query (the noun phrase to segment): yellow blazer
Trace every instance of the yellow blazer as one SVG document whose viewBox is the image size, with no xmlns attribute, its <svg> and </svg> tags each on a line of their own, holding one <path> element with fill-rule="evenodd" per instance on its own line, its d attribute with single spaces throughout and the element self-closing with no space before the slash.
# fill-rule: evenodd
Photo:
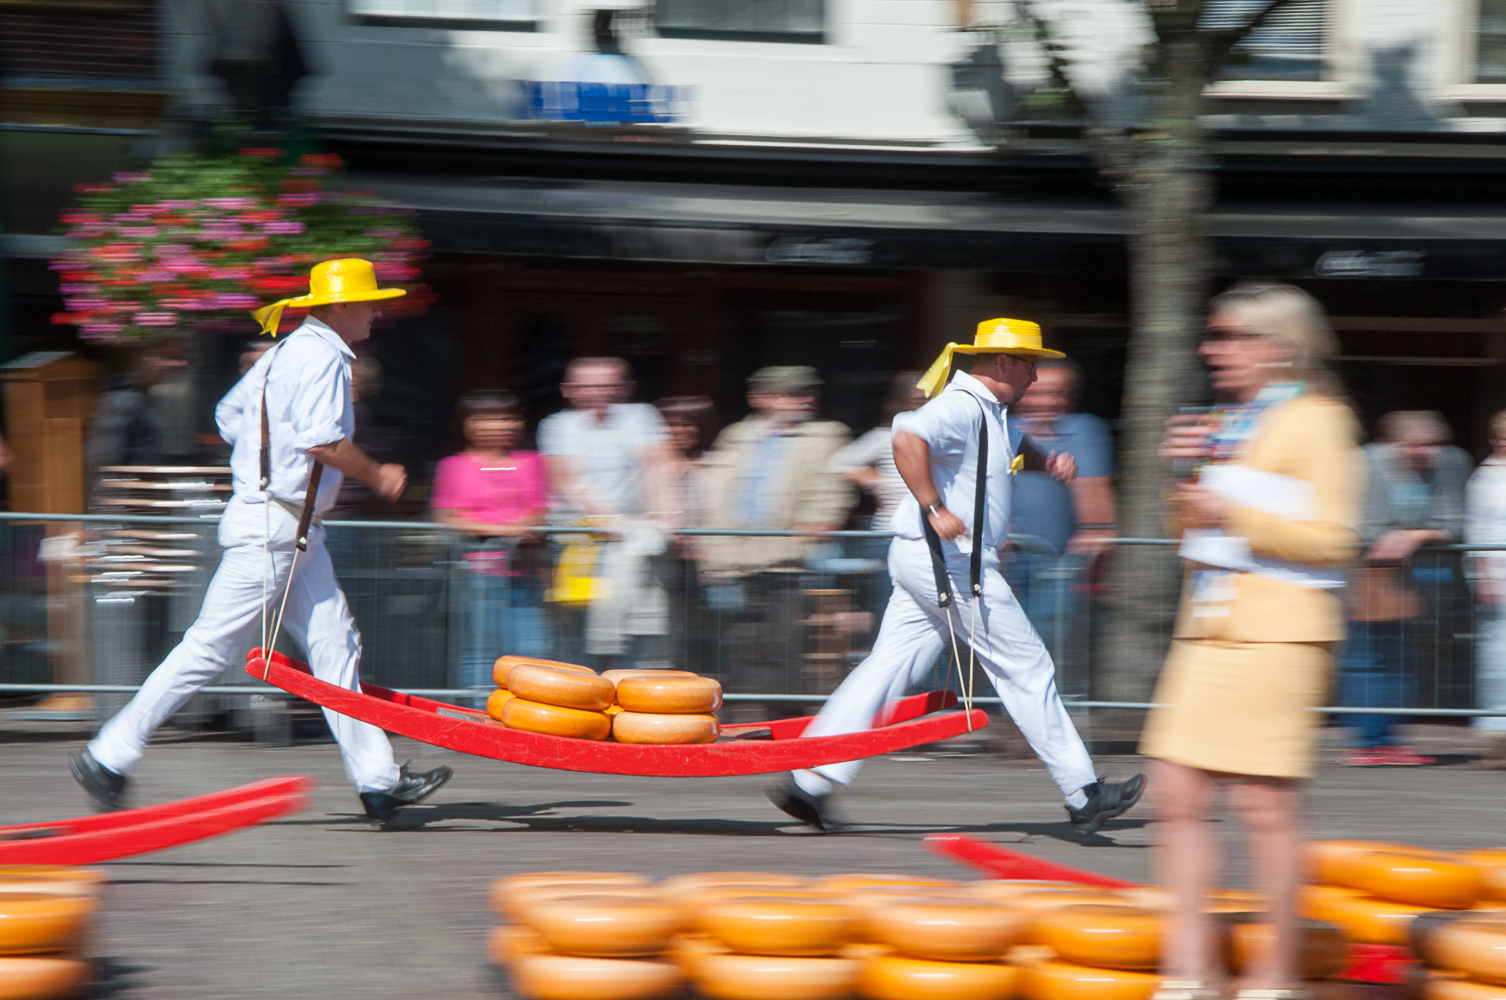
<svg viewBox="0 0 1506 1000">
<path fill-rule="evenodd" d="M 1246 453 L 1234 461 L 1255 469 L 1314 482 L 1319 519 L 1309 522 L 1290 521 L 1256 510 L 1234 506 L 1222 527 L 1225 533 L 1246 538 L 1254 555 L 1314 566 L 1343 566 L 1352 563 L 1359 551 L 1360 500 L 1364 485 L 1356 419 L 1346 405 L 1326 397 L 1306 396 L 1273 407 L 1263 415 Z M 1231 597 L 1222 608 L 1200 603 L 1201 615 L 1193 615 L 1189 581 L 1185 581 L 1175 633 L 1177 638 L 1251 642 L 1325 642 L 1343 639 L 1345 618 L 1340 591 L 1309 588 L 1250 573 L 1233 573 Z M 1173 507 L 1174 522 L 1180 522 L 1180 512 Z"/>
</svg>

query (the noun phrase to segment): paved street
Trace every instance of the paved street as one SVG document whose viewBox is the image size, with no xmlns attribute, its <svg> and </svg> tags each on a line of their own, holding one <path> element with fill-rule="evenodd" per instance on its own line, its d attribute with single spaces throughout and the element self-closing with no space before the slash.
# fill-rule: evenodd
<svg viewBox="0 0 1506 1000">
<path fill-rule="evenodd" d="M 321 783 L 312 807 L 300 815 L 224 838 L 106 866 L 113 879 L 94 952 L 106 960 L 103 996 L 165 1000 L 362 996 L 365 1000 L 506 997 L 506 989 L 484 962 L 488 884 L 500 874 L 537 869 L 621 869 L 659 876 L 703 870 L 897 871 L 966 878 L 964 870 L 927 852 L 919 843 L 927 833 L 958 830 L 1022 847 L 1045 857 L 1134 879 L 1150 879 L 1154 787 L 1137 812 L 1087 839 L 1071 833 L 1055 790 L 1037 763 L 993 754 L 950 756 L 915 753 L 874 761 L 843 805 L 852 832 L 826 838 L 787 825 L 761 794 L 767 779 L 692 780 L 638 779 L 530 769 L 462 756 L 398 739 L 399 760 L 412 757 L 418 767 L 452 764 L 457 778 L 428 805 L 412 809 L 397 829 L 381 832 L 364 822 L 331 743 L 273 747 L 211 739 L 186 740 L 171 733 L 152 747 L 137 773 L 137 803 L 148 804 L 199 794 L 277 774 L 309 774 Z M 1444 765 L 1423 769 L 1346 769 L 1327 764 L 1308 797 L 1316 835 L 1397 839 L 1446 849 L 1503 844 L 1501 788 L 1506 776 L 1472 759 L 1480 746 L 1467 729 L 1419 726 L 1413 733 L 1419 748 L 1444 754 Z M 7 721 L 0 712 L 0 824 L 53 819 L 82 813 L 86 805 L 67 774 L 65 756 L 79 744 L 83 728 Z M 1137 769 L 1136 757 L 1099 755 L 1101 769 L 1120 777 Z M 1226 881 L 1239 885 L 1244 873 L 1235 865 Z"/>
</svg>

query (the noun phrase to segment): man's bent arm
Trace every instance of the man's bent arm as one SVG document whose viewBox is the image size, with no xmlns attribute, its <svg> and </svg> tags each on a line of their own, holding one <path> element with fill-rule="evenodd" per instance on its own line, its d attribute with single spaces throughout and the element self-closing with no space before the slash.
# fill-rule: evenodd
<svg viewBox="0 0 1506 1000">
<path fill-rule="evenodd" d="M 401 466 L 393 464 L 379 464 L 347 438 L 329 444 L 310 447 L 308 451 L 312 458 L 351 477 L 366 483 L 386 499 L 395 500 L 401 495 L 406 485 L 406 475 Z"/>
<path fill-rule="evenodd" d="M 929 457 L 929 446 L 926 441 L 918 436 L 906 431 L 894 431 L 892 446 L 896 468 L 908 489 L 925 510 L 940 502 L 940 497 L 931 475 Z"/>
</svg>

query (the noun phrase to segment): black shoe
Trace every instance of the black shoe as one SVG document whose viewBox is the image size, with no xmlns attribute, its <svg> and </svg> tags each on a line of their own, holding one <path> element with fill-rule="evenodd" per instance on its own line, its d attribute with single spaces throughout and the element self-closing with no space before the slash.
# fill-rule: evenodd
<svg viewBox="0 0 1506 1000">
<path fill-rule="evenodd" d="M 1066 807 L 1072 824 L 1079 833 L 1094 833 L 1109 819 L 1121 815 L 1137 803 L 1144 790 L 1146 781 L 1143 774 L 1137 774 L 1123 782 L 1110 782 L 1102 777 L 1093 785 L 1083 787 L 1089 800 L 1081 810 Z"/>
<path fill-rule="evenodd" d="M 825 833 L 836 831 L 838 827 L 826 803 L 826 796 L 812 796 L 791 782 L 784 784 L 767 789 L 766 793 L 770 801 L 784 813 Z"/>
<path fill-rule="evenodd" d="M 421 802 L 438 790 L 453 777 L 453 770 L 447 766 L 441 766 L 427 772 L 409 773 L 409 762 L 402 765 L 399 781 L 390 789 L 385 792 L 375 792 L 359 793 L 368 818 L 374 821 L 384 821 L 391 818 L 400 807 Z"/>
<path fill-rule="evenodd" d="M 70 770 L 75 780 L 89 796 L 100 811 L 116 811 L 125 807 L 125 791 L 129 780 L 125 775 L 117 774 L 98 763 L 87 748 L 69 757 Z"/>
</svg>

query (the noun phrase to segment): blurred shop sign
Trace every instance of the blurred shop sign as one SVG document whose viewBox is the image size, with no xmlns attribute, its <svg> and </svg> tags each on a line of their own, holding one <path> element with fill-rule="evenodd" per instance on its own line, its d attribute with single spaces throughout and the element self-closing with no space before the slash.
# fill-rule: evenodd
<svg viewBox="0 0 1506 1000">
<path fill-rule="evenodd" d="M 1346 250 L 1325 252 L 1314 265 L 1314 274 L 1324 277 L 1416 277 L 1423 273 L 1426 255 L 1424 251 L 1380 251 Z"/>
<path fill-rule="evenodd" d="M 871 263 L 874 255 L 874 241 L 860 238 L 832 238 L 782 237 L 771 242 L 765 252 L 765 259 L 771 263 L 789 263 L 835 265 L 859 265 Z"/>
<path fill-rule="evenodd" d="M 684 118 L 691 88 L 643 84 L 576 82 L 534 82 L 524 83 L 526 95 L 525 117 L 536 120 L 618 123 L 668 123 Z"/>
</svg>

